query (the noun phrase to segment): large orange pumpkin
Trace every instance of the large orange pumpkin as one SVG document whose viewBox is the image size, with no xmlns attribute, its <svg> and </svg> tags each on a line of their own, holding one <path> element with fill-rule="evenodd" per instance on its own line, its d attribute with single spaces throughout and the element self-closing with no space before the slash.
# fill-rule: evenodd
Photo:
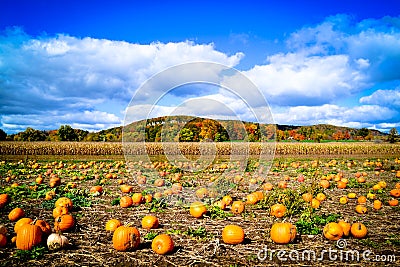
<svg viewBox="0 0 400 267">
<path fill-rule="evenodd" d="M 23 225 L 32 223 L 33 221 L 32 219 L 28 218 L 22 218 L 20 219 L 15 223 L 14 228 L 15 233 L 19 232 L 18 231 Z"/>
<path fill-rule="evenodd" d="M 390 195 L 397 198 L 400 197 L 400 189 L 393 189 L 390 191 Z"/>
<path fill-rule="evenodd" d="M 30 250 L 35 246 L 41 243 L 42 237 L 42 231 L 39 226 L 33 225 L 28 223 L 21 226 L 17 233 L 16 243 L 16 247 L 21 250 Z"/>
<path fill-rule="evenodd" d="M 142 228 L 147 229 L 153 229 L 158 228 L 159 224 L 159 221 L 157 217 L 152 215 L 147 215 L 143 217 L 142 222 Z"/>
<path fill-rule="evenodd" d="M 55 207 L 53 210 L 53 214 L 52 212 L 53 218 L 55 218 L 62 215 L 67 214 L 68 214 L 68 210 L 67 208 L 62 206 L 57 206 L 59 207 Z"/>
<path fill-rule="evenodd" d="M 35 221 L 34 225 L 39 226 L 43 233 L 43 234 L 47 235 L 51 234 L 52 230 L 50 224 L 43 220 L 39 219 Z"/>
<path fill-rule="evenodd" d="M 9 220 L 12 221 L 16 221 L 21 218 L 25 216 L 25 213 L 22 208 L 16 207 L 18 208 L 15 208 L 11 211 L 10 212 L 8 215 Z"/>
<path fill-rule="evenodd" d="M 296 226 L 290 223 L 274 223 L 271 228 L 270 235 L 271 239 L 276 243 L 281 244 L 286 244 L 291 242 L 295 239 L 297 232 Z"/>
<path fill-rule="evenodd" d="M 244 203 L 243 202 L 238 200 L 239 201 L 234 201 L 232 204 L 231 208 L 231 212 L 235 214 L 240 214 L 244 211 L 245 207 Z"/>
<path fill-rule="evenodd" d="M 357 222 L 359 223 L 354 223 L 351 227 L 351 233 L 353 236 L 354 237 L 358 239 L 364 238 L 367 234 L 367 231 L 368 233 L 366 226 L 364 224 Z"/>
<path fill-rule="evenodd" d="M 343 235 L 343 230 L 341 226 L 338 223 L 332 222 L 326 225 L 323 230 L 323 233 L 326 238 L 330 240 L 339 240 Z"/>
<path fill-rule="evenodd" d="M 222 232 L 222 238 L 225 244 L 238 244 L 243 242 L 244 240 L 245 235 L 244 231 L 240 226 L 234 225 L 229 225 L 225 226 Z"/>
<path fill-rule="evenodd" d="M 134 205 L 138 205 L 142 203 L 144 200 L 144 198 L 142 194 L 140 193 L 134 193 L 131 198 L 132 198 L 133 203 Z"/>
<path fill-rule="evenodd" d="M 388 204 L 391 206 L 398 206 L 399 204 L 399 200 L 397 199 L 393 199 L 395 198 L 388 200 Z"/>
<path fill-rule="evenodd" d="M 193 217 L 197 218 L 201 218 L 207 211 L 207 209 L 204 205 L 203 203 L 199 202 L 193 202 L 190 207 L 190 213 Z"/>
<path fill-rule="evenodd" d="M 173 240 L 170 235 L 164 234 L 160 234 L 153 239 L 152 244 L 152 250 L 158 254 L 163 255 L 172 252 L 174 248 L 174 244 Z"/>
<path fill-rule="evenodd" d="M 132 206 L 133 205 L 133 201 L 131 197 L 129 196 L 122 196 L 120 199 L 120 206 L 123 208 L 127 208 Z"/>
<path fill-rule="evenodd" d="M 139 246 L 140 242 L 140 234 L 137 228 L 133 227 L 123 226 L 119 226 L 114 232 L 112 242 L 113 240 L 113 246 L 116 250 L 121 251 L 133 250 L 137 248 Z"/>
<path fill-rule="evenodd" d="M 8 203 L 9 199 L 9 195 L 7 194 L 0 194 L 0 208 L 2 208 Z"/>
<path fill-rule="evenodd" d="M 59 197 L 55 203 L 55 207 L 58 207 L 59 206 L 67 208 L 69 210 L 71 210 L 73 206 L 73 204 L 72 200 L 67 197 L 60 197 L 60 199 Z"/>
<path fill-rule="evenodd" d="M 343 232 L 343 235 L 347 237 L 348 235 L 349 237 L 351 226 L 351 224 L 342 220 L 341 219 L 338 223 L 338 225 L 342 228 Z"/>
<path fill-rule="evenodd" d="M 278 218 L 280 218 L 284 216 L 286 212 L 286 206 L 282 204 L 278 204 L 280 203 L 276 204 L 275 203 L 272 207 L 271 205 L 270 215 L 274 216 Z"/>
<path fill-rule="evenodd" d="M 75 225 L 75 221 L 73 216 L 69 214 L 65 214 L 60 216 L 55 219 L 54 227 L 56 231 L 67 231 L 71 229 Z"/>
</svg>

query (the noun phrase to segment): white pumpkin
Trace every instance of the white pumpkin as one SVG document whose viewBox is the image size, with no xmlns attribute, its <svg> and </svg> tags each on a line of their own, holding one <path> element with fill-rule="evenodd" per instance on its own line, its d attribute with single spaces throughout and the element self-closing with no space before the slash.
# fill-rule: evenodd
<svg viewBox="0 0 400 267">
<path fill-rule="evenodd" d="M 47 239 L 47 245 L 50 251 L 51 250 L 55 250 L 60 249 L 66 247 L 69 243 L 69 242 L 66 236 L 65 236 L 61 234 L 53 233 L 49 235 Z"/>
</svg>

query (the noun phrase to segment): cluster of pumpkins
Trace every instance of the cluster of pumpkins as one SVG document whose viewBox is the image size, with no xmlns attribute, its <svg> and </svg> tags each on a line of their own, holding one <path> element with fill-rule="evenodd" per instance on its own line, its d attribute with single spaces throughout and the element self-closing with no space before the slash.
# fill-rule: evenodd
<svg viewBox="0 0 400 267">
<path fill-rule="evenodd" d="M 42 241 L 47 240 L 47 245 L 50 250 L 60 249 L 66 247 L 69 243 L 69 242 L 66 236 L 62 235 L 62 232 L 67 231 L 74 227 L 75 223 L 74 217 L 69 213 L 71 210 L 73 205 L 71 199 L 64 197 L 60 197 L 55 203 L 55 207 L 53 211 L 53 215 L 55 219 L 54 226 L 55 233 L 53 233 L 51 225 L 43 219 L 33 219 L 26 217 L 23 209 L 19 207 L 14 208 L 8 215 L 8 219 L 13 222 L 15 222 L 14 227 L 15 236 L 11 240 L 11 242 L 15 242 L 17 249 L 24 250 L 30 250 L 34 247 L 42 243 Z M 0 225 L 0 247 L 4 247 L 7 243 L 7 236 L 8 230 L 4 225 Z M 6 194 L 2 194 L 0 197 L 2 203 L 7 203 L 10 197 Z"/>
</svg>

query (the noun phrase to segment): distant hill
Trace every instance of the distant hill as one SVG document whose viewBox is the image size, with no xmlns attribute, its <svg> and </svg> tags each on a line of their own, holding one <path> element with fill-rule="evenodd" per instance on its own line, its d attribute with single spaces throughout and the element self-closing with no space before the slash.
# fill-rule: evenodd
<svg viewBox="0 0 400 267">
<path fill-rule="evenodd" d="M 179 141 L 194 142 L 211 140 L 214 141 L 246 141 L 255 142 L 263 140 L 291 141 L 315 141 L 319 142 L 323 140 L 341 141 L 344 140 L 368 140 L 385 139 L 386 134 L 376 130 L 372 130 L 364 128 L 360 129 L 323 124 L 307 126 L 261 124 L 257 123 L 233 120 L 215 120 L 204 118 L 185 116 L 170 116 L 155 118 L 134 122 L 124 127 L 120 126 L 95 132 L 90 132 L 79 129 L 74 129 L 67 125 L 61 126 L 58 130 L 42 131 L 28 128 L 23 132 L 16 134 L 6 136 L 6 140 L 29 141 L 122 141 L 122 134 L 125 141 L 147 141 L 151 142 L 170 141 Z"/>
</svg>

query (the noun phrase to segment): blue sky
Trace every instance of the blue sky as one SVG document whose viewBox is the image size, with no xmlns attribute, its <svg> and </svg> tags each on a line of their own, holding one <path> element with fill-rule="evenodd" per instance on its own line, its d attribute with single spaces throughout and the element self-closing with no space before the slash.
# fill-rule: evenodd
<svg viewBox="0 0 400 267">
<path fill-rule="evenodd" d="M 400 10 L 400 2 L 395 0 L 369 1 L 186 1 L 71 1 L 42 1 L 0 0 L 0 128 L 9 133 L 22 131 L 28 127 L 45 130 L 59 128 L 63 123 L 92 131 L 122 125 L 128 105 L 138 89 L 147 79 L 169 67 L 184 63 L 200 61 L 221 63 L 239 70 L 257 86 L 268 102 L 275 122 L 282 124 L 305 125 L 323 123 L 354 127 L 367 127 L 387 131 L 394 127 L 400 128 Z M 146 103 L 156 105 L 157 115 L 168 115 L 173 108 L 194 99 L 205 98 L 220 102 L 236 112 L 239 119 L 250 119 L 251 115 L 243 112 L 241 100 L 219 87 L 200 86 L 188 94 L 188 90 L 176 90 L 157 103 Z M 210 106 L 200 115 L 223 117 L 220 106 Z M 134 106 L 136 119 L 147 117 L 139 106 Z M 156 90 L 148 92 L 149 96 L 160 92 Z"/>
</svg>

